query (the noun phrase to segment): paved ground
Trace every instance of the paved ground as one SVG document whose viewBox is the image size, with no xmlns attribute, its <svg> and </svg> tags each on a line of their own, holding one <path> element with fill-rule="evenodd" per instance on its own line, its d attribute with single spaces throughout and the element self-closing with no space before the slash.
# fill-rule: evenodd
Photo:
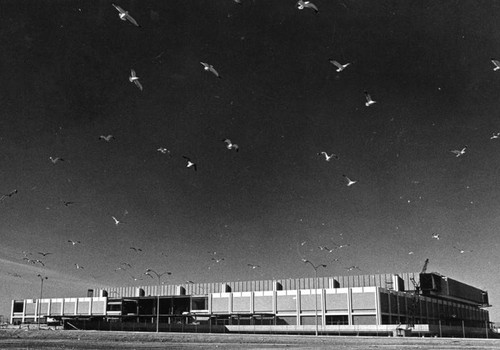
<svg viewBox="0 0 500 350">
<path fill-rule="evenodd" d="M 294 349 L 351 349 L 358 350 L 389 349 L 393 350 L 406 349 L 438 349 L 443 350 L 474 349 L 500 349 L 500 339 L 470 339 L 448 338 L 415 338 L 320 336 L 264 335 L 214 334 L 172 333 L 151 333 L 90 331 L 46 330 L 28 330 L 10 329 L 0 331 L 0 349 L 44 350 L 49 349 L 190 349 Z"/>
</svg>

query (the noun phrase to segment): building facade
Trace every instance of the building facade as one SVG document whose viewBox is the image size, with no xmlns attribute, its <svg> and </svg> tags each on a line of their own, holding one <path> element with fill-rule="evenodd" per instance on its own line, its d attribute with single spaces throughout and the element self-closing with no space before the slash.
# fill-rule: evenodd
<svg viewBox="0 0 500 350">
<path fill-rule="evenodd" d="M 225 283 L 191 283 L 175 286 L 114 287 L 88 290 L 87 297 L 14 300 L 12 304 L 11 323 L 46 323 L 47 319 L 70 323 L 73 328 L 97 329 L 154 330 L 156 324 L 161 331 L 262 332 L 310 333 L 317 331 L 323 334 L 391 334 L 397 329 L 420 335 L 446 335 L 487 336 L 490 328 L 488 311 L 483 308 L 489 306 L 487 292 L 435 273 L 422 274 L 414 273 L 389 274 L 307 278 L 265 281 L 252 281 Z"/>
</svg>

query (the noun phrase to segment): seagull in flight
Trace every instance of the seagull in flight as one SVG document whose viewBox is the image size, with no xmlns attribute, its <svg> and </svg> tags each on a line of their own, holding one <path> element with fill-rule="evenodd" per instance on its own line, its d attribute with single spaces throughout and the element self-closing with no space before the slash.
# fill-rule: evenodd
<svg viewBox="0 0 500 350">
<path fill-rule="evenodd" d="M 330 161 L 332 158 L 337 160 L 339 159 L 338 155 L 337 155 L 333 153 L 330 155 L 326 154 L 328 153 L 324 151 L 321 152 L 317 154 L 320 155 L 324 155 L 326 161 Z"/>
<path fill-rule="evenodd" d="M 342 175 L 347 181 L 348 182 L 347 185 L 349 187 L 355 184 L 356 183 L 358 182 L 356 181 L 354 181 L 350 179 L 350 178 L 345 175 Z"/>
<path fill-rule="evenodd" d="M 462 147 L 462 150 L 455 150 L 449 151 L 455 154 L 457 158 L 458 157 L 464 154 L 465 154 L 467 147 L 467 145 L 465 145 L 463 149 Z"/>
<path fill-rule="evenodd" d="M 365 105 L 368 107 L 376 103 L 377 102 L 372 99 L 370 94 L 366 91 L 364 92 L 366 100 Z"/>
<path fill-rule="evenodd" d="M 46 256 L 52 254 L 51 252 L 39 252 L 37 253 L 45 257 Z"/>
<path fill-rule="evenodd" d="M 335 71 L 339 72 L 343 71 L 346 67 L 350 65 L 350 63 L 342 64 L 341 65 L 338 61 L 331 59 L 328 61 L 337 67 L 337 70 Z"/>
<path fill-rule="evenodd" d="M 120 221 L 114 216 L 112 216 L 113 221 L 114 219 L 115 225 L 117 225 L 121 223 L 121 221 Z"/>
<path fill-rule="evenodd" d="M 119 13 L 119 18 L 123 21 L 129 20 L 127 21 L 129 21 L 136 26 L 139 26 L 137 22 L 133 17 L 129 15 L 128 11 L 123 10 L 121 7 L 114 4 L 112 4 Z"/>
<path fill-rule="evenodd" d="M 84 269 L 84 267 L 76 263 L 74 264 L 76 268 L 77 269 Z"/>
<path fill-rule="evenodd" d="M 329 249 L 328 247 L 324 246 L 320 246 L 318 247 L 320 250 L 324 250 L 329 252 L 333 252 L 333 249 Z"/>
<path fill-rule="evenodd" d="M 77 244 L 80 244 L 82 242 L 78 241 L 68 240 L 68 242 L 72 243 L 73 246 Z"/>
<path fill-rule="evenodd" d="M 224 140 L 223 141 L 228 144 L 227 145 L 226 147 L 229 151 L 230 150 L 234 149 L 237 153 L 239 149 L 239 146 L 236 144 L 232 143 L 230 139 L 226 139 Z"/>
<path fill-rule="evenodd" d="M 308 8 L 313 9 L 317 14 L 319 11 L 317 7 L 317 6 L 309 1 L 307 1 L 299 0 L 297 3 L 297 7 L 299 10 L 303 10 L 304 8 Z"/>
<path fill-rule="evenodd" d="M 493 63 L 495 67 L 494 66 L 493 70 L 496 71 L 500 69 L 500 61 L 494 58 L 491 58 L 491 62 Z"/>
<path fill-rule="evenodd" d="M 58 162 L 60 161 L 64 161 L 64 159 L 59 157 L 53 158 L 51 155 L 49 158 L 54 165 Z"/>
<path fill-rule="evenodd" d="M 498 133 L 493 133 L 491 137 L 489 138 L 492 139 L 498 139 L 500 136 L 500 132 L 496 132 Z"/>
<path fill-rule="evenodd" d="M 185 156 L 181 156 L 188 161 L 187 162 L 186 168 L 193 167 L 194 170 L 197 171 L 197 165 L 193 162 L 192 162 L 190 158 Z"/>
<path fill-rule="evenodd" d="M 106 141 L 106 142 L 110 142 L 113 138 L 114 140 L 114 136 L 110 134 L 106 136 L 104 135 L 99 136 L 99 139 L 102 139 Z"/>
<path fill-rule="evenodd" d="M 71 201 L 63 201 L 63 204 L 68 207 L 69 206 L 75 204 L 75 202 Z"/>
<path fill-rule="evenodd" d="M 142 91 L 143 91 L 143 87 L 141 83 L 139 81 L 139 76 L 138 78 L 134 69 L 131 69 L 131 73 L 129 77 L 129 81 L 133 83 Z"/>
<path fill-rule="evenodd" d="M 460 252 L 460 254 L 463 254 L 467 252 L 473 252 L 473 250 L 466 250 L 458 248 L 455 246 L 452 247 Z"/>
<path fill-rule="evenodd" d="M 260 268 L 261 266 L 260 265 L 248 264 L 246 265 L 250 267 L 253 269 Z"/>
<path fill-rule="evenodd" d="M 162 147 L 160 147 L 156 150 L 159 152 L 163 154 L 170 154 L 170 150 L 167 150 L 169 149 Z"/>
<path fill-rule="evenodd" d="M 14 190 L 7 194 L 5 194 L 0 197 L 0 201 L 4 200 L 5 198 L 9 197 L 9 198 L 13 196 L 13 195 L 18 193 L 18 191 L 19 190 L 15 189 Z"/>
<path fill-rule="evenodd" d="M 207 63 L 201 62 L 200 63 L 204 66 L 204 70 L 208 72 L 212 72 L 216 77 L 221 78 L 221 77 L 217 71 L 216 71 L 212 65 Z"/>
<path fill-rule="evenodd" d="M 225 260 L 224 258 L 217 258 L 219 259 L 215 258 L 210 259 L 213 260 L 217 263 L 218 263 Z"/>
<path fill-rule="evenodd" d="M 433 234 L 432 237 L 433 238 L 437 240 L 441 239 L 440 238 L 440 235 L 438 234 Z"/>
<path fill-rule="evenodd" d="M 345 268 L 349 271 L 353 271 L 352 270 L 356 269 L 360 271 L 362 270 L 357 266 L 353 266 L 355 265 L 348 267 Z"/>
<path fill-rule="evenodd" d="M 131 247 L 128 249 L 134 250 L 136 252 L 142 252 L 142 249 L 141 248 Z"/>
</svg>

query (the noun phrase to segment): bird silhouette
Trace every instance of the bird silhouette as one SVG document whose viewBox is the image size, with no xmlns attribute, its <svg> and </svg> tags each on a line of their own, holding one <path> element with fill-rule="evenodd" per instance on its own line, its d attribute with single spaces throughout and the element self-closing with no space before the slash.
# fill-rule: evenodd
<svg viewBox="0 0 500 350">
<path fill-rule="evenodd" d="M 309 1 L 307 1 L 299 0 L 297 3 L 297 7 L 299 10 L 303 10 L 305 8 L 309 8 L 313 10 L 317 13 L 319 12 L 317 6 Z"/>
</svg>

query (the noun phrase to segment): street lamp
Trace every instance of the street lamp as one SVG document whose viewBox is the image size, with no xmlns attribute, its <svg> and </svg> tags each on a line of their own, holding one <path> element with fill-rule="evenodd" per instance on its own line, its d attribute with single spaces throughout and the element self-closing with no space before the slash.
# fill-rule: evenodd
<svg viewBox="0 0 500 350">
<path fill-rule="evenodd" d="M 38 325 L 38 330 L 40 330 L 40 321 L 41 305 L 41 301 L 43 297 L 43 281 L 48 279 L 48 277 L 38 274 L 37 276 L 40 278 L 41 282 L 40 299 L 39 298 L 38 308 L 38 312 L 37 310 L 38 317 L 37 321 Z"/>
<path fill-rule="evenodd" d="M 155 278 L 150 274 L 154 274 L 158 279 L 158 283 L 157 300 L 157 310 L 156 329 L 157 334 L 159 331 L 159 314 L 160 316 L 159 310 L 160 302 L 159 304 L 160 298 L 160 292 L 159 292 L 161 285 L 161 277 L 166 274 L 167 275 L 171 275 L 171 272 L 168 272 L 158 273 L 154 270 L 147 268 L 145 274 L 151 277 L 151 278 Z"/>
<path fill-rule="evenodd" d="M 310 264 L 313 268 L 315 272 L 314 286 L 315 290 L 315 335 L 318 336 L 318 317 L 317 319 L 318 314 L 317 295 L 317 269 L 320 267 L 326 268 L 328 266 L 325 264 L 321 264 L 315 265 L 310 261 L 306 259 L 302 259 L 302 261 L 306 264 Z"/>
</svg>

